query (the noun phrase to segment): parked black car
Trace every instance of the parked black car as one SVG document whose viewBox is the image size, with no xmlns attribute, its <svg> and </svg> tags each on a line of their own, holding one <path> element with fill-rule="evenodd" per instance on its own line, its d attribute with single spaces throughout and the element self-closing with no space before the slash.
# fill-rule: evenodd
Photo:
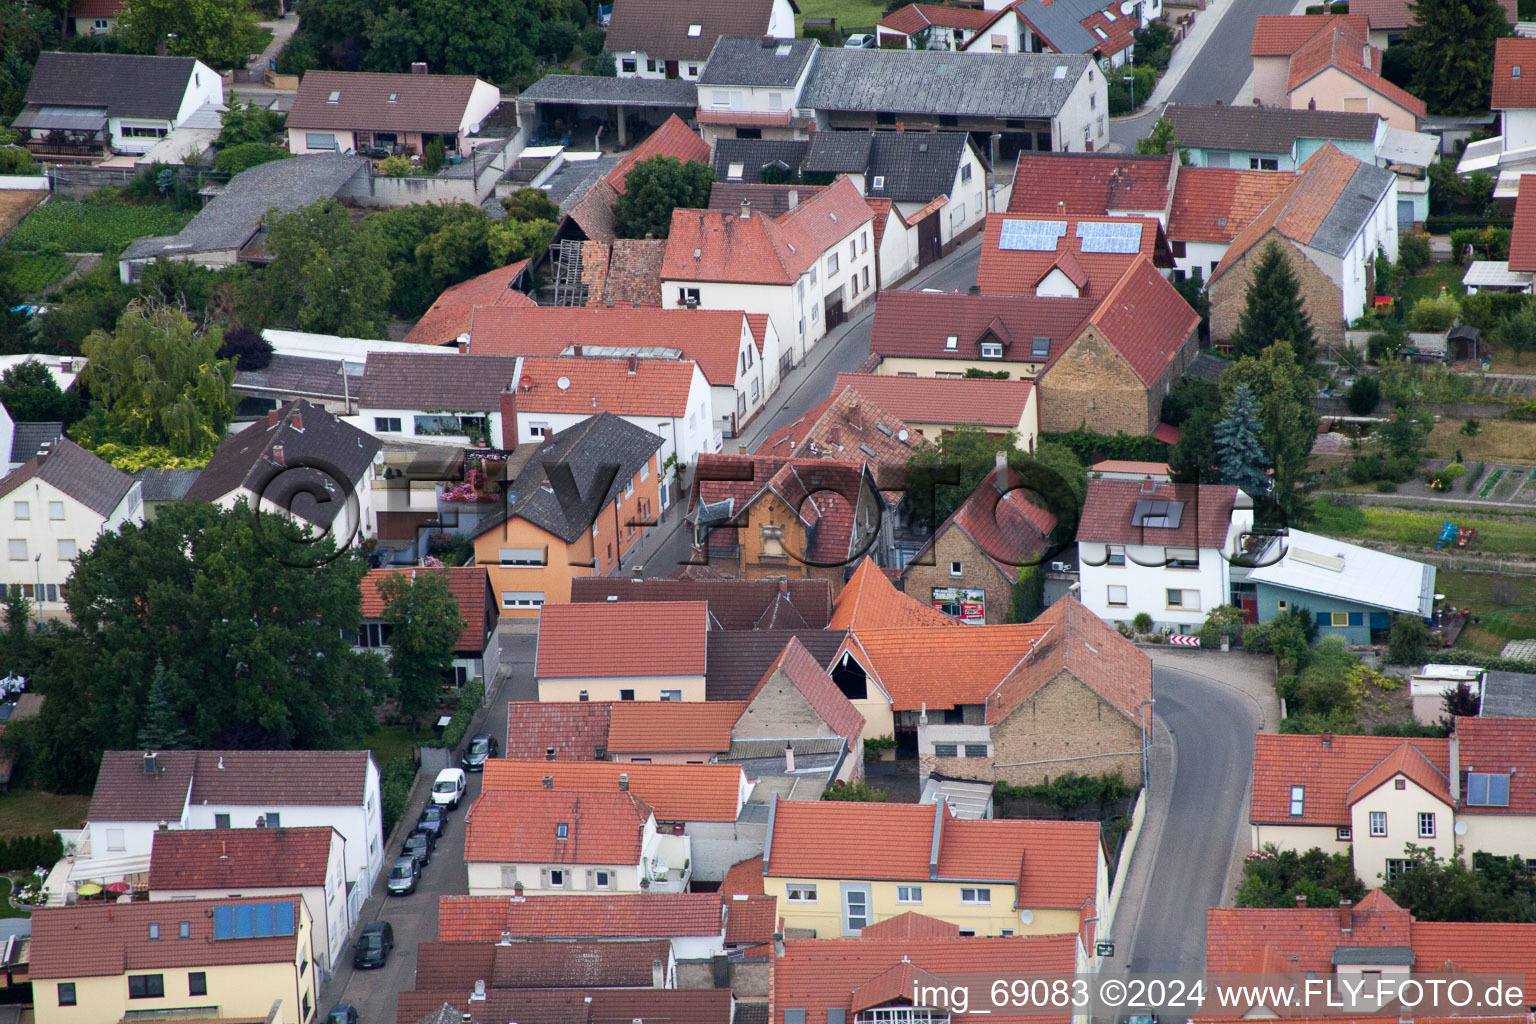
<svg viewBox="0 0 1536 1024">
<path fill-rule="evenodd" d="M 404 841 L 401 853 L 405 856 L 415 857 L 420 867 L 424 867 L 429 863 L 435 847 L 436 837 L 434 833 L 418 828 L 408 835 Z"/>
<path fill-rule="evenodd" d="M 442 806 L 429 804 L 423 810 L 419 818 L 416 830 L 429 831 L 440 838 L 445 828 L 448 818 L 448 809 Z"/>
<path fill-rule="evenodd" d="M 354 968 L 362 969 L 383 966 L 394 944 L 392 927 L 388 922 L 376 921 L 364 926 L 355 945 L 354 960 Z"/>
<path fill-rule="evenodd" d="M 350 1003 L 340 1003 L 335 1005 L 325 1019 L 325 1024 L 358 1024 L 359 1020 L 357 1009 Z"/>
<path fill-rule="evenodd" d="M 464 770 L 472 772 L 482 771 L 486 760 L 499 754 L 499 745 L 497 739 L 489 734 L 477 734 L 471 738 L 461 758 L 461 766 Z"/>
</svg>

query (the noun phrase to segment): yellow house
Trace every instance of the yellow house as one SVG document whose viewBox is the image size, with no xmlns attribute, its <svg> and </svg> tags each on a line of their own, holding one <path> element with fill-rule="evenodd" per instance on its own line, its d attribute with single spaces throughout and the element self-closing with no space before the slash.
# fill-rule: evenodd
<svg viewBox="0 0 1536 1024">
<path fill-rule="evenodd" d="M 910 911 L 957 925 L 961 935 L 985 936 L 1083 934 L 1086 945 L 1100 909 L 1107 907 L 1108 873 L 1096 822 L 957 819 L 946 803 L 916 805 L 776 800 L 770 803 L 763 867 L 764 892 L 776 896 L 787 934 L 820 938 L 860 935 L 863 929 Z"/>
<path fill-rule="evenodd" d="M 311 950 L 311 918 L 300 895 L 289 896 L 91 904 L 39 909 L 32 915 L 31 970 L 36 1024 L 110 1024 L 145 1016 L 195 1018 L 252 1018 L 279 1024 L 306 1024 L 314 1018 L 318 1001 L 316 971 Z"/>
</svg>

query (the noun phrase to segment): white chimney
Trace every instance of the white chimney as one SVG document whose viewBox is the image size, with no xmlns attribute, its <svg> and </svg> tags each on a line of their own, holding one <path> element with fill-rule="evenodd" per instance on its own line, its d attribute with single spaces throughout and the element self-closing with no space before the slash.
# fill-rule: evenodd
<svg viewBox="0 0 1536 1024">
<path fill-rule="evenodd" d="M 998 451 L 995 455 L 995 487 L 1000 494 L 1006 493 L 1008 489 L 1007 483 L 1008 477 L 1008 465 L 1006 452 Z"/>
<path fill-rule="evenodd" d="M 750 218 L 750 207 L 751 205 L 749 200 L 742 200 L 740 207 L 740 217 L 744 220 Z"/>
<path fill-rule="evenodd" d="M 474 989 L 469 998 L 471 1002 L 486 1001 L 486 984 L 484 980 L 477 980 L 474 985 Z"/>
</svg>

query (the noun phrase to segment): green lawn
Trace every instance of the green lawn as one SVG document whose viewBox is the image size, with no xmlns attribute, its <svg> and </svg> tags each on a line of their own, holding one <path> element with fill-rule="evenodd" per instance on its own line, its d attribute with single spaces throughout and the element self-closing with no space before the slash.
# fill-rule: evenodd
<svg viewBox="0 0 1536 1024">
<path fill-rule="evenodd" d="M 1453 572 L 1441 569 L 1436 574 L 1436 590 L 1445 595 L 1445 605 L 1471 609 L 1480 622 L 1468 624 L 1458 639 L 1457 647 L 1497 655 L 1508 640 L 1536 638 L 1536 578 Z"/>
<path fill-rule="evenodd" d="M 434 738 L 427 725 L 413 738 L 406 725 L 389 725 L 382 726 L 365 740 L 365 746 L 372 751 L 376 762 L 381 770 L 394 758 L 403 756 L 410 757 L 414 746 L 419 743 L 428 743 Z"/>
<path fill-rule="evenodd" d="M 885 3 L 865 0 L 799 0 L 801 15 L 797 22 L 797 29 L 802 26 L 806 17 L 831 17 L 836 19 L 837 28 L 845 34 L 852 29 L 870 30 L 883 18 Z"/>
<path fill-rule="evenodd" d="M 1467 269 L 1454 263 L 1448 264 L 1436 263 L 1426 268 L 1419 274 L 1405 281 L 1400 290 L 1399 305 L 1405 315 L 1419 298 L 1437 296 L 1443 284 L 1450 293 L 1460 295 L 1466 292 L 1461 280 Z"/>
<path fill-rule="evenodd" d="M 13 252 L 12 281 L 19 294 L 24 296 L 43 293 L 51 285 L 65 277 L 74 266 L 74 258 L 57 251 L 47 253 L 27 251 Z"/>
<path fill-rule="evenodd" d="M 1456 509 L 1425 511 L 1379 506 L 1334 506 L 1324 498 L 1316 498 L 1312 505 L 1312 518 L 1307 528 L 1319 533 L 1346 538 L 1432 547 L 1444 523 L 1449 520 L 1476 529 L 1478 533 L 1465 553 L 1491 555 L 1527 555 L 1536 550 L 1536 516 L 1515 514 L 1503 515 L 1472 514 Z"/>
<path fill-rule="evenodd" d="M 37 208 L 24 219 L 11 235 L 9 244 L 17 250 L 34 250 L 46 243 L 55 243 L 68 252 L 103 252 L 110 247 L 121 247 L 138 238 L 176 233 L 192 218 L 192 212 L 179 212 L 167 204 L 84 203 L 71 201 L 51 201 Z"/>
<path fill-rule="evenodd" d="M 28 912 L 13 906 L 10 902 L 9 897 L 13 889 L 13 885 L 10 876 L 0 875 L 0 919 L 7 918 L 18 918 L 31 916 Z"/>
<path fill-rule="evenodd" d="M 87 815 L 90 799 L 88 795 L 56 795 L 38 790 L 20 789 L 0 795 L 0 836 L 33 835 L 46 833 L 58 828 L 78 828 Z"/>
<path fill-rule="evenodd" d="M 246 50 L 252 58 L 261 55 L 272 41 L 275 34 L 273 29 L 257 26 L 252 31 L 246 44 Z"/>
</svg>

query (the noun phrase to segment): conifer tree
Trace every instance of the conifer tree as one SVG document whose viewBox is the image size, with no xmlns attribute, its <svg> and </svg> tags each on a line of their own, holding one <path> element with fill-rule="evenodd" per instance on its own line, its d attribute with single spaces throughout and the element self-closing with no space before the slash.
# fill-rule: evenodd
<svg viewBox="0 0 1536 1024">
<path fill-rule="evenodd" d="M 163 663 L 157 660 L 148 694 L 142 723 L 137 737 L 139 746 L 144 750 L 155 751 L 188 749 L 191 745 L 191 738 L 185 729 L 180 715 L 174 707 L 170 683 Z"/>
<path fill-rule="evenodd" d="M 1411 23 L 1402 41 L 1412 52 L 1413 75 L 1411 92 L 1424 101 L 1432 114 L 1458 115 L 1486 112 L 1490 103 L 1495 40 L 1512 34 L 1508 18 L 1499 0 L 1410 0 Z"/>
<path fill-rule="evenodd" d="M 1269 491 L 1269 478 L 1266 472 L 1268 461 L 1258 436 L 1262 428 L 1257 415 L 1252 391 L 1248 384 L 1239 384 L 1234 389 L 1221 418 L 1214 426 L 1214 437 L 1222 483 L 1234 485 L 1253 497 L 1263 497 Z"/>
<path fill-rule="evenodd" d="M 1256 356 L 1276 341 L 1290 341 L 1298 362 L 1309 369 L 1314 365 L 1316 341 L 1310 318 L 1302 304 L 1299 281 L 1276 242 L 1270 241 L 1261 253 L 1246 292 L 1245 307 L 1240 315 L 1236 329 L 1230 338 L 1235 356 Z"/>
</svg>

